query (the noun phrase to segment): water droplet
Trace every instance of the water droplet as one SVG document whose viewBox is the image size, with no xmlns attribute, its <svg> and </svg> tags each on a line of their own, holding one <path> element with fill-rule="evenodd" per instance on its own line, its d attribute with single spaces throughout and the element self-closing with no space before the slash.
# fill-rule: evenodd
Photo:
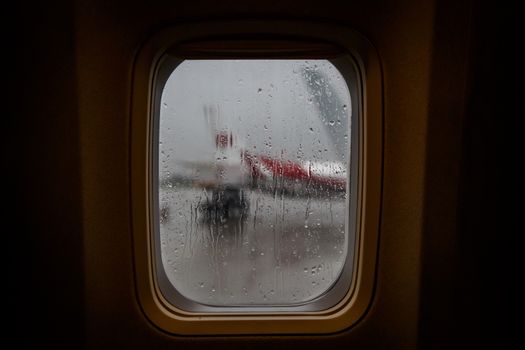
<svg viewBox="0 0 525 350">
<path fill-rule="evenodd" d="M 260 88 L 256 91 L 260 94 L 262 93 L 262 88 Z"/>
</svg>

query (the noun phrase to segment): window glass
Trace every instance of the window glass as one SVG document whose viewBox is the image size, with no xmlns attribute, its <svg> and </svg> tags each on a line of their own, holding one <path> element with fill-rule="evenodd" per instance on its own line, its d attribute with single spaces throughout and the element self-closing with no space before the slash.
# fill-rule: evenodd
<svg viewBox="0 0 525 350">
<path fill-rule="evenodd" d="M 163 271 L 176 292 L 191 301 L 207 306 L 281 306 L 302 304 L 322 296 L 336 283 L 346 262 L 354 238 L 349 229 L 350 134 L 352 109 L 348 86 L 338 69 L 329 60 L 185 60 L 174 69 L 162 90 L 158 133 L 158 229 L 161 263 Z"/>
</svg>

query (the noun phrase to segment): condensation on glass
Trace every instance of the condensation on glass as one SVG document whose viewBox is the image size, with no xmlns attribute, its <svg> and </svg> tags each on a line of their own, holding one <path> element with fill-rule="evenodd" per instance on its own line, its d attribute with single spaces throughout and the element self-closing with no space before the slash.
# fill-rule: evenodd
<svg viewBox="0 0 525 350">
<path fill-rule="evenodd" d="M 352 109 L 349 88 L 339 70 L 329 60 L 183 60 L 169 75 L 161 93 L 158 126 L 158 237 L 161 260 L 160 266 L 175 293 L 192 302 L 213 307 L 235 307 L 240 306 L 275 307 L 305 304 L 323 296 L 336 284 L 353 248 L 354 232 L 349 230 L 351 121 Z"/>
</svg>

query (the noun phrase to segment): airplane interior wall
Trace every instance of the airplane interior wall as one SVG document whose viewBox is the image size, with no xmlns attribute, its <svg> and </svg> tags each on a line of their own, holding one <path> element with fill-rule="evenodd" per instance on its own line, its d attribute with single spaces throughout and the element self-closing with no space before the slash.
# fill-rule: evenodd
<svg viewBox="0 0 525 350">
<path fill-rule="evenodd" d="M 15 344 L 68 349 L 144 348 L 151 349 L 194 349 L 287 348 L 429 349 L 480 348 L 488 344 L 504 348 L 512 339 L 510 319 L 512 272 L 510 236 L 513 229 L 505 201 L 514 190 L 510 181 L 498 182 L 509 169 L 506 149 L 516 147 L 505 133 L 513 127 L 512 94 L 503 88 L 511 78 L 511 60 L 503 54 L 512 43 L 507 11 L 476 1 L 378 1 L 372 2 L 302 1 L 259 2 L 167 1 L 136 2 L 92 0 L 88 1 L 18 4 L 9 36 L 15 68 L 11 108 L 3 168 L 14 205 L 6 215 L 14 224 L 3 230 L 8 237 L 8 298 L 4 299 L 14 320 L 13 340 Z M 361 32 L 375 46 L 383 68 L 383 181 L 376 286 L 371 306 L 362 320 L 353 328 L 331 335 L 208 337 L 171 336 L 154 327 L 144 316 L 136 296 L 133 268 L 130 192 L 130 105 L 132 68 L 137 49 L 158 30 L 182 22 L 249 19 L 289 19 L 340 23 Z"/>
</svg>

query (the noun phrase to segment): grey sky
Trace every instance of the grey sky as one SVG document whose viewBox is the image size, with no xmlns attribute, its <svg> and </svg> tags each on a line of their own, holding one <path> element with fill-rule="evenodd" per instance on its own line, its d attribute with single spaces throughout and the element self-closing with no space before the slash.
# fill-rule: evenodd
<svg viewBox="0 0 525 350">
<path fill-rule="evenodd" d="M 176 161 L 210 162 L 214 160 L 216 130 L 232 132 L 238 145 L 255 154 L 264 154 L 286 160 L 303 161 L 345 161 L 349 140 L 344 136 L 350 134 L 348 128 L 351 112 L 349 91 L 339 71 L 328 60 L 188 60 L 181 63 L 170 76 L 163 91 L 161 100 L 160 127 L 160 147 L 161 175 L 167 171 L 173 172 L 180 168 Z"/>
</svg>

